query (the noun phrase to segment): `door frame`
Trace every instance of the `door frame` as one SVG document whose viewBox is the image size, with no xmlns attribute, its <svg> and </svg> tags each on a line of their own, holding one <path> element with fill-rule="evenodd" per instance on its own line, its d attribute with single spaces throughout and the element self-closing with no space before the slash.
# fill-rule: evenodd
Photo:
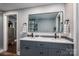
<svg viewBox="0 0 79 59">
<path fill-rule="evenodd" d="M 16 25 L 17 29 L 16 32 L 17 30 L 16 35 L 17 35 L 16 42 L 17 42 L 16 45 L 16 53 L 18 56 L 18 12 L 17 11 L 13 11 L 11 12 L 5 12 L 3 15 L 3 31 L 4 39 L 3 37 L 4 41 L 4 51 L 7 51 L 8 47 L 7 45 L 8 43 L 8 34 L 7 36 L 8 32 L 8 23 L 7 16 L 10 15 L 16 15 L 17 19 L 16 17 L 17 21 L 16 20 L 17 24 L 17 27 Z"/>
</svg>

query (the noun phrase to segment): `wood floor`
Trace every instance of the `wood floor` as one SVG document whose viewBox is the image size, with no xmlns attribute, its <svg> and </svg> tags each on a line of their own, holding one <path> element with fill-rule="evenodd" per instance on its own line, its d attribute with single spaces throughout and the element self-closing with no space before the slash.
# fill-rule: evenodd
<svg viewBox="0 0 79 59">
<path fill-rule="evenodd" d="M 16 42 L 12 43 L 14 44 L 8 44 L 8 50 L 1 53 L 0 52 L 0 56 L 16 56 Z"/>
<path fill-rule="evenodd" d="M 13 42 L 13 44 L 8 44 L 8 48 L 7 52 L 15 53 L 16 55 L 16 42 Z"/>
<path fill-rule="evenodd" d="M 1 53 L 0 52 L 0 56 L 16 56 L 16 54 L 15 53 L 7 52 L 6 51 Z"/>
</svg>

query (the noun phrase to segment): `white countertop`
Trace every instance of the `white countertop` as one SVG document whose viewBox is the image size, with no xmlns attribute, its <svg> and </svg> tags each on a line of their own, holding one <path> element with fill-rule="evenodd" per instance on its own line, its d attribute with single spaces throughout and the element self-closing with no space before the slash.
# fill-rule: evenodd
<svg viewBox="0 0 79 59">
<path fill-rule="evenodd" d="M 73 42 L 63 38 L 61 39 L 56 38 L 55 40 L 55 38 L 51 38 L 39 37 L 32 37 L 34 38 L 30 37 L 23 37 L 25 38 L 20 38 L 20 40 L 33 41 L 46 42 L 50 42 L 54 43 L 52 42 L 57 43 L 63 43 L 74 44 Z"/>
</svg>

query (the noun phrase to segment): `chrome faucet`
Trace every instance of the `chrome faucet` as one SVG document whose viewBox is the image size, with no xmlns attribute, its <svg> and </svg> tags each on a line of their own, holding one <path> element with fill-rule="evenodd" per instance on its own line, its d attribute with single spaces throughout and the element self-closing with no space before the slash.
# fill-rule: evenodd
<svg viewBox="0 0 79 59">
<path fill-rule="evenodd" d="M 33 33 L 32 32 L 31 37 L 34 37 Z"/>
<path fill-rule="evenodd" d="M 57 35 L 56 32 L 54 37 L 56 40 L 57 36 Z"/>
</svg>

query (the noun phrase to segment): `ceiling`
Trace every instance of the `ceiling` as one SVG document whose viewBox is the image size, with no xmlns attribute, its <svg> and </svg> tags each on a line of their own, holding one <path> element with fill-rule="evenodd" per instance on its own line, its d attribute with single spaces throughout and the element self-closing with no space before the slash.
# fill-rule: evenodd
<svg viewBox="0 0 79 59">
<path fill-rule="evenodd" d="M 3 11 L 13 10 L 25 8 L 35 7 L 44 5 L 53 4 L 51 3 L 0 3 L 0 10 Z"/>
</svg>

